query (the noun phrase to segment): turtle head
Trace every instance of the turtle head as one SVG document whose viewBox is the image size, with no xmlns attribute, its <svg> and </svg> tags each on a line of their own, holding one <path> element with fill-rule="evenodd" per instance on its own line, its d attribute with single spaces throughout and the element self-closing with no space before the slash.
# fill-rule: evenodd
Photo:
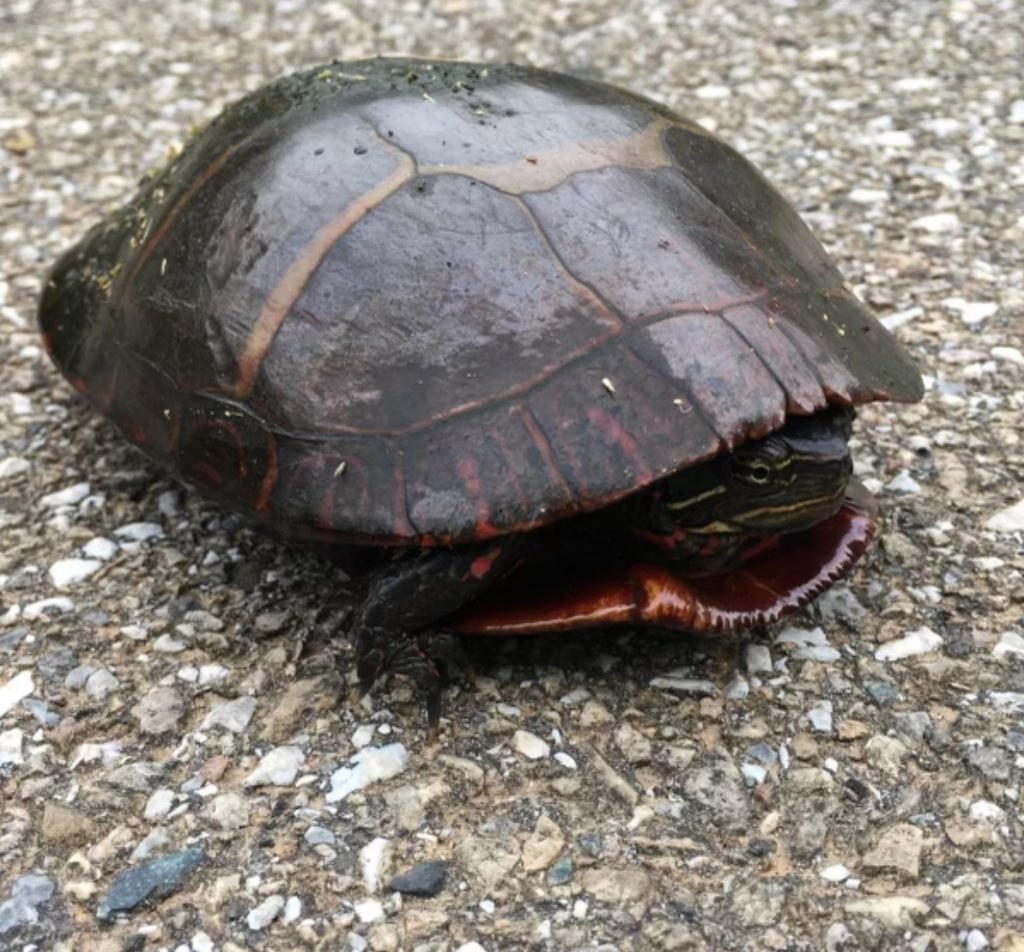
<svg viewBox="0 0 1024 952">
<path fill-rule="evenodd" d="M 675 527 L 690 533 L 728 535 L 771 535 L 802 531 L 834 514 L 844 502 L 853 467 L 848 443 L 855 411 L 848 407 L 832 407 L 808 417 L 790 417 L 783 427 L 763 438 L 747 442 L 731 453 L 668 478 L 661 504 Z"/>
</svg>

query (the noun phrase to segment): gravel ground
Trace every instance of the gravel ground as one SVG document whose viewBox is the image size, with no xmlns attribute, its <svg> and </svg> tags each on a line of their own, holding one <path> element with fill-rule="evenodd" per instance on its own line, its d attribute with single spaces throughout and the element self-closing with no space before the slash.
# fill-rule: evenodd
<svg viewBox="0 0 1024 952">
<path fill-rule="evenodd" d="M 0 20 L 0 348 L 0 948 L 76 949 L 575 950 L 1024 950 L 1024 869 L 1019 791 L 1024 757 L 1024 354 L 1024 48 L 1017 2 L 840 0 L 835 3 L 644 0 L 638 3 L 298 2 L 116 4 L 103 0 L 7 0 Z M 280 74 L 319 62 L 383 52 L 512 59 L 603 76 L 663 100 L 737 144 L 794 200 L 850 279 L 921 363 L 929 388 L 921 405 L 867 408 L 857 430 L 858 471 L 885 504 L 886 530 L 853 576 L 786 627 L 718 641 L 625 634 L 476 645 L 479 689 L 449 689 L 440 750 L 425 751 L 423 713 L 407 684 L 396 678 L 360 706 L 352 699 L 345 580 L 312 553 L 286 548 L 167 481 L 76 398 L 41 353 L 33 316 L 42 278 L 53 257 L 224 103 Z"/>
</svg>

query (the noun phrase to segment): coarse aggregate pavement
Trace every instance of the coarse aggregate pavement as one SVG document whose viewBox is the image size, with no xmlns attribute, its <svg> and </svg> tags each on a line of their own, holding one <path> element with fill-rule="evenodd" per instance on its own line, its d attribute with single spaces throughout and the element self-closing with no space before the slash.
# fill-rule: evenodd
<svg viewBox="0 0 1024 952">
<path fill-rule="evenodd" d="M 0 882 L 0 949 L 93 950 L 592 950 L 952 950 L 1024 952 L 1024 878 L 1020 794 L 1024 749 L 1024 42 L 1018 0 L 682 2 L 245 2 L 8 0 L 0 12 Z M 661 100 L 735 144 L 794 202 L 847 277 L 919 362 L 928 388 L 921 404 L 865 407 L 856 426 L 857 471 L 882 502 L 886 526 L 852 577 L 785 624 L 737 638 L 679 638 L 630 632 L 470 645 L 480 684 L 447 689 L 441 747 L 425 750 L 423 711 L 408 683 L 396 677 L 356 704 L 344 631 L 352 588 L 314 552 L 287 547 L 166 479 L 74 394 L 42 353 L 34 315 L 44 275 L 58 254 L 227 103 L 279 75 L 318 63 L 380 53 L 518 61 L 605 78 Z"/>
</svg>

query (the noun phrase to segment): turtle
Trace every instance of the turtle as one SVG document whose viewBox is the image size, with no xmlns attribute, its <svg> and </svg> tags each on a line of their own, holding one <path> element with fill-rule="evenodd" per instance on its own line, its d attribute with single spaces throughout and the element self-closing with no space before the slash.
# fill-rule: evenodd
<svg viewBox="0 0 1024 952">
<path fill-rule="evenodd" d="M 849 443 L 857 407 L 872 401 L 919 401 L 924 385 L 911 356 L 857 296 L 789 201 L 724 139 L 647 97 L 598 80 L 523 65 L 382 57 L 316 66 L 278 79 L 226 107 L 130 199 L 61 256 L 46 279 L 38 311 L 45 350 L 68 381 L 145 453 L 196 492 L 246 514 L 283 537 L 372 555 L 350 629 L 362 692 L 386 671 L 410 675 L 423 691 L 431 739 L 440 726 L 441 672 L 463 636 L 575 631 L 608 625 L 725 633 L 767 624 L 799 609 L 852 569 L 879 525 L 878 504 L 853 474 Z"/>
</svg>

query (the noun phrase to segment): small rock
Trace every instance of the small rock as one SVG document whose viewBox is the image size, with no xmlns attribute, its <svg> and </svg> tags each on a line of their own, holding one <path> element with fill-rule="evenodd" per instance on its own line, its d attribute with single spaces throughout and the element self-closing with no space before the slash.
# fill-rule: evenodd
<svg viewBox="0 0 1024 952">
<path fill-rule="evenodd" d="M 50 901 L 56 890 L 56 885 L 48 876 L 37 874 L 26 874 L 15 879 L 11 888 L 10 898 L 0 904 L 0 936 L 21 927 L 37 923 L 40 918 L 39 907 Z"/>
<path fill-rule="evenodd" d="M 833 727 L 832 721 L 833 707 L 831 700 L 822 700 L 807 711 L 807 717 L 814 729 L 820 733 L 831 734 Z"/>
<path fill-rule="evenodd" d="M 864 748 L 865 758 L 869 765 L 890 778 L 895 778 L 899 775 L 903 761 L 908 751 L 907 747 L 899 740 L 885 735 L 875 735 L 867 741 Z"/>
<path fill-rule="evenodd" d="M 0 717 L 4 716 L 19 703 L 33 693 L 35 688 L 31 672 L 27 670 L 23 670 L 0 687 Z"/>
<path fill-rule="evenodd" d="M 249 929 L 256 931 L 264 929 L 272 923 L 284 909 L 286 898 L 279 894 L 272 894 L 265 899 L 248 913 L 246 923 Z"/>
<path fill-rule="evenodd" d="M 825 938 L 826 952 L 842 952 L 853 937 L 848 927 L 843 923 L 833 923 L 826 932 Z"/>
<path fill-rule="evenodd" d="M 165 827 L 156 827 L 140 841 L 132 852 L 130 859 L 134 862 L 145 860 L 151 856 L 167 849 L 171 842 L 171 836 Z"/>
<path fill-rule="evenodd" d="M 870 729 L 869 725 L 863 722 L 855 720 L 845 720 L 838 723 L 837 728 L 837 736 L 840 741 L 851 741 L 861 739 L 870 733 Z"/>
<path fill-rule="evenodd" d="M 650 762 L 652 753 L 652 745 L 650 740 L 627 722 L 620 725 L 614 733 L 614 742 L 629 763 L 636 765 L 646 764 Z"/>
<path fill-rule="evenodd" d="M 154 687 L 131 710 L 132 715 L 139 721 L 140 730 L 146 734 L 161 734 L 176 730 L 183 714 L 184 703 L 177 691 L 169 687 Z"/>
<path fill-rule="evenodd" d="M 668 676 L 659 676 L 651 679 L 648 685 L 654 688 L 671 692 L 685 697 L 690 696 L 713 697 L 718 693 L 717 685 L 710 680 Z"/>
<path fill-rule="evenodd" d="M 27 459 L 17 456 L 8 456 L 0 460 L 0 480 L 4 480 L 12 478 L 27 472 L 31 467 L 30 463 Z"/>
<path fill-rule="evenodd" d="M 166 788 L 162 788 L 153 792 L 149 798 L 144 811 L 144 817 L 148 819 L 153 819 L 165 816 L 169 813 L 173 806 L 175 801 L 175 794 L 173 790 Z"/>
<path fill-rule="evenodd" d="M 864 856 L 863 863 L 866 869 L 889 871 L 893 870 L 912 880 L 916 880 L 920 874 L 920 861 L 924 840 L 924 835 L 921 829 L 909 824 L 898 824 L 885 832 L 880 838 L 877 845 Z"/>
<path fill-rule="evenodd" d="M 512 748 L 528 759 L 541 759 L 550 756 L 550 746 L 543 740 L 532 733 L 524 730 L 516 730 L 511 741 Z"/>
<path fill-rule="evenodd" d="M 624 905 L 641 900 L 646 897 L 651 888 L 651 879 L 645 871 L 633 869 L 618 869 L 610 867 L 598 867 L 588 869 L 582 874 L 581 885 L 583 891 L 591 894 L 595 900 L 613 905 Z"/>
<path fill-rule="evenodd" d="M 242 782 L 245 787 L 266 785 L 287 786 L 293 783 L 305 759 L 302 749 L 297 746 L 289 745 L 275 748 L 265 754 L 258 765 Z"/>
<path fill-rule="evenodd" d="M 485 948 L 476 941 L 471 941 L 458 947 L 454 952 L 488 952 Z"/>
<path fill-rule="evenodd" d="M 163 528 L 159 524 L 153 523 L 140 522 L 124 525 L 114 530 L 114 536 L 133 542 L 139 543 L 154 539 L 163 538 L 164 534 Z"/>
<path fill-rule="evenodd" d="M 999 641 L 993 649 L 993 655 L 998 658 L 1004 658 L 1008 656 L 1015 657 L 1024 657 L 1024 637 L 1016 632 L 1012 631 L 1002 632 Z"/>
<path fill-rule="evenodd" d="M 564 845 L 564 838 L 560 827 L 544 814 L 538 818 L 534 831 L 522 846 L 522 859 L 523 869 L 527 872 L 531 872 L 546 869 L 551 865 L 561 852 Z"/>
<path fill-rule="evenodd" d="M 83 552 L 89 559 L 93 559 L 106 562 L 118 552 L 118 547 L 116 543 L 111 540 L 100 537 L 95 537 L 88 542 L 83 548 Z"/>
<path fill-rule="evenodd" d="M 222 727 L 234 733 L 241 733 L 246 730 L 253 716 L 257 706 L 256 698 L 246 695 L 221 704 L 209 711 L 203 721 L 201 729 L 205 731 L 217 726 Z"/>
<path fill-rule="evenodd" d="M 1007 751 L 987 745 L 971 749 L 967 755 L 967 762 L 990 780 L 1007 781 L 1010 777 L 1011 758 Z"/>
<path fill-rule="evenodd" d="M 301 900 L 298 896 L 292 895 L 286 901 L 283 912 L 281 916 L 281 920 L 284 925 L 288 925 L 298 920 L 302 911 L 302 904 Z"/>
<path fill-rule="evenodd" d="M 233 791 L 226 791 L 218 794 L 210 800 L 206 810 L 206 814 L 214 825 L 224 830 L 237 830 L 245 827 L 249 824 L 250 810 L 250 804 L 249 799 Z"/>
<path fill-rule="evenodd" d="M 82 482 L 43 496 L 38 500 L 41 507 L 51 509 L 76 505 L 89 495 L 90 487 L 88 483 Z"/>
<path fill-rule="evenodd" d="M 97 908 L 96 915 L 101 920 L 110 919 L 116 912 L 129 911 L 150 898 L 164 898 L 174 893 L 191 870 L 195 868 L 204 857 L 204 851 L 198 848 L 190 848 L 183 851 L 169 854 L 124 872 L 116 878 L 109 891 Z"/>
<path fill-rule="evenodd" d="M 553 865 L 549 868 L 546 879 L 549 885 L 561 885 L 567 883 L 571 878 L 573 870 L 572 858 L 569 854 L 565 854 L 555 861 Z"/>
<path fill-rule="evenodd" d="M 358 751 L 350 760 L 348 765 L 337 770 L 331 776 L 331 788 L 324 797 L 330 803 L 342 801 L 352 793 L 368 786 L 373 783 L 390 779 L 402 773 L 408 765 L 408 752 L 402 744 L 396 743 L 379 747 L 368 747 Z"/>
<path fill-rule="evenodd" d="M 935 651 L 943 644 L 943 639 L 929 628 L 923 627 L 908 634 L 902 638 L 882 644 L 875 652 L 875 659 L 882 661 L 900 660 L 910 657 Z"/>
<path fill-rule="evenodd" d="M 256 617 L 254 624 L 257 634 L 264 636 L 277 635 L 289 625 L 291 614 L 288 609 L 280 611 L 264 612 Z"/>
<path fill-rule="evenodd" d="M 821 878 L 829 882 L 838 883 L 844 882 L 849 877 L 850 873 L 849 869 L 843 864 L 835 864 L 820 870 L 819 875 Z"/>
<path fill-rule="evenodd" d="M 586 701 L 580 713 L 580 726 L 584 728 L 588 728 L 605 726 L 614 722 L 614 717 L 603 704 L 595 700 L 591 699 Z"/>
<path fill-rule="evenodd" d="M 864 681 L 864 688 L 875 705 L 879 707 L 889 707 L 899 699 L 900 695 L 896 686 L 888 682 L 875 680 Z"/>
<path fill-rule="evenodd" d="M 941 234 L 959 230 L 960 226 L 959 216 L 952 212 L 939 212 L 916 218 L 909 223 L 909 227 L 935 234 Z"/>
<path fill-rule="evenodd" d="M 19 765 L 25 762 L 22 751 L 23 737 L 23 731 L 17 727 L 0 733 L 0 764 L 6 764 Z"/>
<path fill-rule="evenodd" d="M 172 637 L 171 635 L 164 633 L 155 639 L 152 644 L 153 650 L 161 653 L 170 654 L 180 653 L 185 650 L 187 646 L 184 641 Z"/>
<path fill-rule="evenodd" d="M 1010 533 L 1024 530 L 1024 498 L 1013 505 L 996 513 L 985 522 L 984 527 L 992 531 Z"/>
<path fill-rule="evenodd" d="M 104 563 L 96 559 L 85 559 L 71 558 L 57 561 L 50 566 L 48 573 L 55 587 L 59 589 L 67 588 L 84 580 L 100 569 Z"/>
<path fill-rule="evenodd" d="M 58 801 L 47 801 L 44 807 L 41 829 L 43 842 L 71 847 L 84 845 L 95 837 L 95 826 L 92 820 L 80 811 Z"/>
<path fill-rule="evenodd" d="M 967 934 L 965 942 L 965 946 L 966 952 L 981 952 L 989 946 L 988 938 L 978 929 L 971 929 Z"/>
<path fill-rule="evenodd" d="M 901 896 L 886 896 L 874 898 L 866 898 L 848 903 L 846 907 L 847 912 L 854 915 L 863 915 L 893 929 L 908 929 L 914 927 L 914 920 L 928 915 L 931 910 L 927 903 L 917 898 Z"/>
<path fill-rule="evenodd" d="M 150 793 L 158 779 L 164 774 L 165 764 L 160 762 L 138 761 L 125 764 L 109 771 L 105 776 L 106 782 L 117 788 L 142 793 Z"/>
<path fill-rule="evenodd" d="M 447 863 L 439 860 L 433 860 L 420 863 L 411 869 L 393 878 L 389 885 L 389 890 L 412 896 L 431 897 L 439 894 L 442 890 L 445 882 Z"/>
<path fill-rule="evenodd" d="M 747 672 L 752 675 L 769 674 L 773 673 L 772 661 L 769 647 L 762 644 L 748 643 L 744 650 L 745 663 Z"/>
<path fill-rule="evenodd" d="M 739 769 L 727 752 L 719 749 L 710 751 L 700 762 L 699 766 L 691 769 L 684 784 L 685 795 L 706 809 L 713 823 L 729 831 L 743 830 L 749 820 L 750 806 L 743 777 Z"/>
<path fill-rule="evenodd" d="M 304 835 L 304 842 L 308 845 L 312 846 L 321 845 L 334 845 L 337 839 L 333 831 L 325 827 L 317 825 L 311 825 L 306 831 Z"/>
<path fill-rule="evenodd" d="M 364 887 L 369 894 L 374 894 L 378 891 L 382 879 L 387 875 L 387 871 L 391 861 L 392 846 L 389 840 L 383 837 L 376 837 L 367 844 L 359 853 L 359 864 L 362 874 Z"/>
</svg>

